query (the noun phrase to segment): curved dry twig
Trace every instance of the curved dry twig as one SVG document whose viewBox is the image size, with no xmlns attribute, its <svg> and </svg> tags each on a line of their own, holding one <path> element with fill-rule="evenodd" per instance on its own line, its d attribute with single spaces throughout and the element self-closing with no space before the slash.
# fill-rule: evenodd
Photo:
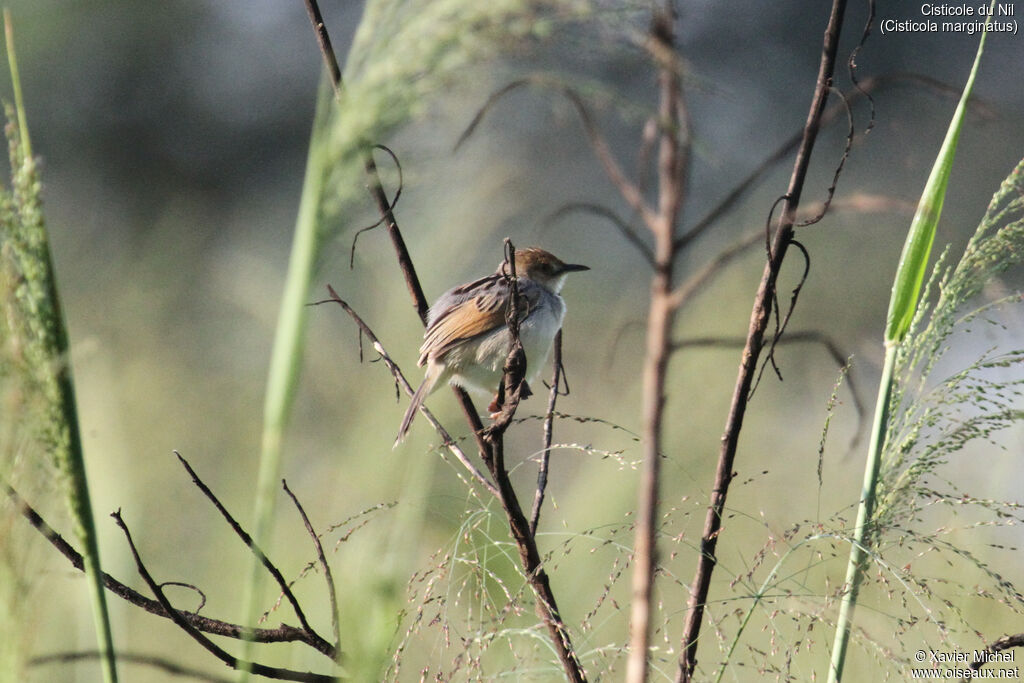
<svg viewBox="0 0 1024 683">
<path fill-rule="evenodd" d="M 748 396 L 748 402 L 759 385 L 765 369 L 770 364 L 779 380 L 783 381 L 781 370 L 775 360 L 774 352 L 788 325 L 803 286 L 809 274 L 811 260 L 809 253 L 803 244 L 792 238 L 789 244 L 798 248 L 804 258 L 804 269 L 798 281 L 791 294 L 790 304 L 784 316 L 780 320 L 779 307 L 776 288 L 774 295 L 773 316 L 775 320 L 775 330 L 770 341 L 766 355 Z"/>
<path fill-rule="evenodd" d="M 864 132 L 866 136 L 873 128 L 875 121 L 875 103 L 869 92 L 865 90 L 857 76 L 856 58 L 866 42 L 872 31 L 876 12 L 876 5 L 875 0 L 868 0 L 868 13 L 859 43 L 852 49 L 847 62 L 847 69 L 850 80 L 856 91 L 867 100 L 869 107 L 869 120 Z"/>
<path fill-rule="evenodd" d="M 593 151 L 604 168 L 606 174 L 626 202 L 642 219 L 647 226 L 653 230 L 656 223 L 657 215 L 654 209 L 649 206 L 640 188 L 625 174 L 605 138 L 594 121 L 583 99 L 574 88 L 550 78 L 537 75 L 531 75 L 510 82 L 490 95 L 485 103 L 479 109 L 456 143 L 455 150 L 471 136 L 485 116 L 495 104 L 507 94 L 519 88 L 530 85 L 537 85 L 556 88 L 575 108 L 583 126 L 587 138 Z"/>
<path fill-rule="evenodd" d="M 191 612 L 194 614 L 198 614 L 205 605 L 207 601 L 207 597 L 203 591 L 193 584 L 185 582 L 175 581 L 165 581 L 160 584 L 161 588 L 168 586 L 174 586 L 183 587 L 191 590 L 198 594 L 200 598 L 200 604 Z"/>
<path fill-rule="evenodd" d="M 851 105 L 845 95 L 839 90 L 833 86 L 832 90 L 840 100 L 846 112 L 848 125 L 846 140 L 843 152 L 834 172 L 833 178 L 826 191 L 826 198 L 822 201 L 820 211 L 812 217 L 800 222 L 795 223 L 795 227 L 804 227 L 819 222 L 827 213 L 832 202 L 840 177 L 853 146 L 855 130 Z M 873 127 L 873 118 L 871 123 Z"/>
<path fill-rule="evenodd" d="M 372 224 L 356 231 L 353 237 L 350 249 L 350 269 L 354 268 L 354 256 L 359 236 L 363 233 L 375 229 L 381 225 L 386 221 L 388 213 L 392 214 L 401 196 L 404 186 L 404 178 L 401 164 L 396 154 L 387 146 L 380 144 L 375 144 L 372 148 L 382 150 L 389 154 L 394 162 L 398 172 L 398 187 L 387 206 L 387 212 L 383 212 L 380 218 Z"/>
<path fill-rule="evenodd" d="M 549 225 L 569 214 L 578 211 L 588 212 L 606 219 L 616 227 L 625 239 L 633 245 L 649 265 L 654 266 L 654 256 L 651 250 L 629 223 L 624 220 L 615 212 L 609 208 L 596 203 L 588 202 L 568 202 L 545 217 L 545 224 Z"/>
</svg>

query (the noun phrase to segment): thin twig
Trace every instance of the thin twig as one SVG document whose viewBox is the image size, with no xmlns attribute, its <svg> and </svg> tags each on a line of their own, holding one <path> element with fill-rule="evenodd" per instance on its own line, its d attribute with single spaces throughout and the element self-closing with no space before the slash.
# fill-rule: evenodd
<svg viewBox="0 0 1024 683">
<path fill-rule="evenodd" d="M 284 576 L 255 543 L 253 539 L 241 526 L 226 509 L 216 496 L 200 478 L 190 464 L 176 449 L 174 453 L 191 477 L 193 482 L 212 503 L 225 519 L 235 533 L 259 560 L 275 580 L 292 607 L 303 629 L 309 631 L 313 631 L 297 599 L 291 590 Z"/>
<path fill-rule="evenodd" d="M 326 559 L 320 538 L 314 529 L 303 507 L 298 499 L 288 486 L 286 480 L 282 479 L 282 486 L 284 490 L 292 500 L 303 521 L 304 525 L 312 540 L 321 566 L 324 573 L 331 613 L 331 620 L 335 646 L 340 654 L 341 644 L 337 595 L 331 569 Z"/>
<path fill-rule="evenodd" d="M 531 534 L 535 536 L 547 486 L 551 449 L 553 438 L 553 425 L 557 398 L 562 377 L 562 329 L 556 333 L 553 342 L 553 373 L 543 425 L 543 442 L 538 469 L 537 485 L 529 525 Z"/>
<path fill-rule="evenodd" d="M 792 237 L 794 218 L 832 81 L 846 0 L 834 0 L 824 38 L 824 44 L 815 88 L 783 207 L 760 285 L 753 305 L 750 324 L 723 436 L 715 478 L 701 541 L 701 551 L 691 590 L 681 642 L 681 651 L 676 681 L 680 683 L 689 683 L 695 674 L 698 641 L 704 609 L 716 560 L 715 555 L 728 488 L 733 476 L 733 465 L 750 389 L 764 341 L 764 334 L 770 318 L 777 277 Z"/>
<path fill-rule="evenodd" d="M 847 132 L 844 150 L 834 171 L 833 178 L 826 191 L 826 196 L 822 203 L 820 211 L 812 217 L 800 222 L 796 227 L 804 227 L 818 222 L 826 215 L 833 200 L 837 186 L 846 162 L 852 149 L 855 133 L 855 128 L 851 106 L 845 95 L 838 89 L 832 88 L 839 99 L 847 115 Z M 872 119 L 867 130 L 873 126 L 873 117 Z"/>
<path fill-rule="evenodd" d="M 764 360 L 748 396 L 748 401 L 751 399 L 759 384 L 765 368 L 770 364 L 780 381 L 782 380 L 781 370 L 775 361 L 774 352 L 788 325 L 803 286 L 808 277 L 810 268 L 810 255 L 806 248 L 797 240 L 791 239 L 789 244 L 800 252 L 804 260 L 804 268 L 798 281 L 791 293 L 790 304 L 784 316 L 780 317 L 777 296 L 777 288 L 773 297 L 773 307 L 776 326 Z"/>
<path fill-rule="evenodd" d="M 260 628 L 246 629 L 240 625 L 206 617 L 190 612 L 179 612 L 180 616 L 196 629 L 215 635 L 238 639 L 243 638 L 243 631 L 250 640 L 263 643 L 280 642 L 302 642 L 333 660 L 336 656 L 336 648 L 316 633 L 285 624 L 273 629 Z M 11 487 L 4 485 L 5 492 L 29 523 L 66 558 L 75 569 L 83 571 L 84 563 L 82 556 L 58 533 Z M 115 595 L 155 615 L 170 618 L 169 614 L 158 601 L 146 597 L 104 572 L 104 587 Z"/>
<path fill-rule="evenodd" d="M 315 302 L 311 305 L 318 305 L 331 302 L 339 304 L 359 327 L 362 334 L 367 337 L 397 382 L 406 393 L 410 396 L 416 391 L 407 380 L 399 367 L 388 354 L 371 328 L 337 293 L 331 285 L 326 285 L 330 298 Z M 495 495 L 499 494 L 498 490 L 469 459 L 466 454 L 425 405 L 420 410 L 425 417 L 442 439 L 443 444 L 458 460 L 473 478 Z"/>
<path fill-rule="evenodd" d="M 393 161 L 398 172 L 398 186 L 394 195 L 388 203 L 388 211 L 392 213 L 396 207 L 404 188 L 404 178 L 401 164 L 395 152 L 385 145 L 380 144 L 376 144 L 373 149 L 379 149 L 389 154 Z M 355 252 L 360 235 L 376 228 L 383 224 L 387 218 L 387 213 L 382 213 L 381 217 L 372 224 L 358 230 L 354 233 L 350 249 L 350 269 L 354 268 Z"/>
<path fill-rule="evenodd" d="M 254 662 L 248 662 L 240 660 L 218 646 L 182 617 L 181 613 L 172 606 L 157 582 L 153 578 L 145 566 L 135 545 L 129 530 L 118 509 L 111 515 L 124 534 L 140 575 L 175 624 L 184 631 L 205 649 L 228 666 L 234 669 L 248 671 L 255 674 L 279 680 L 288 680 L 309 683 L 334 683 L 339 680 L 337 677 L 309 672 L 304 672 L 269 666 Z"/>
</svg>

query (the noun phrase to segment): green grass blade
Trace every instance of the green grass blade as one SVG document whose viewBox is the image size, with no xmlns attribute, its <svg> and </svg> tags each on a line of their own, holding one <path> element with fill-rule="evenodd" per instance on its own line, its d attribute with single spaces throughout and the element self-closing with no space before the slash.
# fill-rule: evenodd
<svg viewBox="0 0 1024 683">
<path fill-rule="evenodd" d="M 877 484 L 889 415 L 889 409 L 893 386 L 895 362 L 898 348 L 896 344 L 887 344 L 885 358 L 874 415 L 871 440 L 865 470 L 862 491 L 844 585 L 850 586 L 841 601 L 830 665 L 829 682 L 835 683 L 841 680 L 844 667 L 853 613 L 856 604 L 864 568 L 868 531 L 875 505 Z"/>
<path fill-rule="evenodd" d="M 870 528 L 875 505 L 878 479 L 889 420 L 890 403 L 893 389 L 895 361 L 900 344 L 904 340 L 914 318 L 944 199 L 968 100 L 973 89 L 986 39 L 988 22 L 986 22 L 970 74 L 944 140 L 923 191 L 900 258 L 892 290 L 885 333 L 885 360 L 881 377 L 862 489 L 845 580 L 848 589 L 841 602 L 831 656 L 828 681 L 834 683 L 842 680 L 853 616 L 865 567 L 868 546 L 871 541 Z"/>
<path fill-rule="evenodd" d="M 319 210 L 323 198 L 327 159 L 325 137 L 331 104 L 333 100 L 331 88 L 325 81 L 320 88 L 285 287 L 280 307 L 265 396 L 263 432 L 252 536 L 257 545 L 265 549 L 272 524 L 281 476 L 281 448 L 284 431 L 290 416 L 301 367 L 306 328 L 310 281 L 318 256 L 321 241 L 318 236 Z M 264 570 L 258 559 L 254 558 L 243 601 L 243 624 L 254 626 L 260 613 L 259 596 Z M 245 653 L 243 660 L 252 659 Z"/>
<path fill-rule="evenodd" d="M 44 442 L 61 474 L 75 535 L 81 544 L 104 681 L 110 683 L 117 682 L 116 661 L 103 581 L 98 540 L 93 516 L 79 425 L 67 334 L 41 203 L 41 183 L 32 155 L 13 41 L 13 28 L 9 12 L 4 9 L 6 47 L 16 101 L 17 123 L 10 132 L 13 209 L 2 234 L 4 251 L 17 263 L 21 278 L 14 295 L 22 324 L 18 330 L 23 333 L 24 352 L 33 387 L 42 394 L 45 413 L 42 429 Z"/>
<path fill-rule="evenodd" d="M 949 177 L 965 115 L 967 105 L 979 67 L 987 35 L 988 21 L 982 34 L 970 74 L 940 150 L 931 171 L 920 199 L 900 259 L 892 290 L 885 334 L 886 341 L 901 342 L 908 331 L 916 309 L 934 238 L 937 224 L 941 215 Z"/>
</svg>

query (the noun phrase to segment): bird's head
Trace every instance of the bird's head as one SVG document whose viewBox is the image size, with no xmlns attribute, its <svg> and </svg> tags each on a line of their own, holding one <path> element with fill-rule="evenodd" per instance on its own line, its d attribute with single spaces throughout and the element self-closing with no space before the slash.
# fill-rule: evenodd
<svg viewBox="0 0 1024 683">
<path fill-rule="evenodd" d="M 532 280 L 556 293 L 560 291 L 564 283 L 565 277 L 570 272 L 590 270 L 588 266 L 577 264 L 567 264 L 546 250 L 535 247 L 522 248 L 515 251 L 516 273 L 518 277 L 525 278 Z M 503 261 L 499 266 L 499 271 L 507 274 L 507 266 Z"/>
</svg>

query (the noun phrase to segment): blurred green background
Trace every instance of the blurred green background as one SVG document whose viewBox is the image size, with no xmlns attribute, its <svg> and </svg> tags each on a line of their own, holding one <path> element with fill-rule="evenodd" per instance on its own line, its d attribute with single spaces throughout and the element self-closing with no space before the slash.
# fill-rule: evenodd
<svg viewBox="0 0 1024 683">
<path fill-rule="evenodd" d="M 205 1 L 29 0 L 11 4 L 31 133 L 43 166 L 48 223 L 72 342 L 75 377 L 105 570 L 141 589 L 125 544 L 106 513 L 120 507 L 157 579 L 195 582 L 210 598 L 203 613 L 236 620 L 249 557 L 183 473 L 171 451 L 179 450 L 240 520 L 249 519 L 255 482 L 266 370 L 298 201 L 321 61 L 302 3 L 277 0 Z M 429 300 L 451 285 L 491 272 L 501 257 L 501 238 L 541 246 L 592 269 L 566 285 L 565 360 L 572 392 L 559 409 L 639 430 L 639 376 L 649 275 L 643 262 L 606 222 L 579 213 L 551 224 L 545 218 L 569 201 L 603 202 L 627 214 L 587 147 L 575 114 L 563 99 L 541 90 L 519 90 L 502 100 L 458 153 L 451 147 L 491 91 L 531 69 L 577 76 L 613 94 L 595 104 L 596 117 L 628 168 L 635 162 L 639 131 L 656 93 L 645 59 L 622 35 L 645 27 L 642 8 L 598 7 L 599 19 L 557 27 L 549 41 L 517 46 L 510 54 L 482 62 L 427 104 L 426 115 L 385 141 L 402 159 L 405 187 L 396 213 Z M 427 448 L 437 441 L 420 419 L 406 444 L 390 450 L 404 408 L 383 365 L 359 361 L 357 330 L 338 308 L 312 308 L 304 374 L 286 448 L 284 475 L 320 529 L 385 501 L 399 504 L 377 514 L 334 553 L 344 625 L 343 646 L 357 661 L 387 661 L 409 623 L 394 625 L 411 574 L 437 564 L 436 550 L 450 547 L 467 510 L 475 509 L 456 473 Z M 681 3 L 680 39 L 696 141 L 686 223 L 691 224 L 804 123 L 828 8 L 806 3 L 726 3 L 694 0 Z M 864 448 L 848 449 L 861 426 L 846 383 L 825 453 L 823 487 L 816 484 L 817 447 L 838 368 L 822 347 L 802 343 L 778 349 L 784 383 L 766 371 L 744 429 L 721 554 L 720 598 L 756 549 L 797 521 L 822 519 L 857 501 Z M 888 290 L 910 214 L 839 212 L 798 234 L 812 255 L 811 272 L 789 329 L 826 331 L 853 360 L 853 382 L 866 405 L 873 399 Z M 991 35 L 975 91 L 986 107 L 969 115 L 937 240 L 962 249 L 996 187 L 1024 153 L 1024 52 L 1018 36 Z M 671 362 L 664 504 L 678 509 L 672 529 L 697 538 L 738 360 L 737 349 L 685 350 Z M 876 91 L 876 127 L 856 140 L 837 198 L 866 193 L 915 202 L 956 102 L 920 85 L 902 83 Z M 580 531 L 626 525 L 635 500 L 637 447 L 626 431 L 561 420 L 555 441 L 623 453 L 615 458 L 569 448 L 557 452 L 542 527 L 551 551 Z M 355 231 L 376 219 L 370 200 L 328 216 L 334 236 L 312 285 L 312 300 L 330 283 L 360 311 L 414 383 L 421 330 L 383 232 L 363 234 L 350 270 L 349 249 Z M 10 538 L 31 578 L 24 636 L 32 656 L 95 647 L 83 581 L 35 535 L 14 525 Z M 978 38 L 952 34 L 879 34 L 876 30 L 857 59 L 861 77 L 916 73 L 961 88 Z M 734 263 L 679 318 L 677 337 L 743 336 L 764 256 L 756 248 Z M 167 622 L 112 598 L 115 640 L 125 651 L 155 653 L 210 672 L 222 668 Z M 786 189 L 790 157 L 686 255 L 683 277 L 746 232 L 762 226 L 772 201 Z M 613 571 L 609 556 L 579 552 L 551 570 L 570 622 L 591 610 Z M 1022 482 L 1008 455 L 1020 455 L 1021 429 L 1003 434 L 1008 453 L 979 449 L 986 471 L 953 462 L 947 477 L 982 497 L 1013 498 Z M 296 514 L 282 499 L 271 554 L 292 577 L 314 556 Z M 822 199 L 842 147 L 846 129 L 841 120 L 822 131 L 804 202 Z M 341 57 L 363 11 L 359 3 L 324 1 L 323 12 Z M 95 662 L 34 667 L 31 680 L 94 681 L 99 673 Z M 587 648 L 625 640 L 625 612 L 610 610 L 583 640 Z M 967 343 L 964 358 L 1022 333 L 1020 317 Z M 512 462 L 524 460 L 540 447 L 539 425 L 528 421 L 513 441 Z M 454 433 L 466 434 L 453 400 L 440 391 L 430 404 Z M 319 578 L 305 578 L 300 591 L 328 633 Z M 60 526 L 64 504 L 45 484 L 34 503 Z M 313 655 L 277 648 L 273 656 L 294 667 L 327 668 Z M 867 16 L 852 6 L 841 53 L 848 55 Z M 439 635 L 414 636 L 408 658 L 428 661 Z M 173 680 L 152 668 L 124 665 L 125 681 Z M 674 578 L 688 582 L 693 563 L 684 543 L 671 565 Z M 516 471 L 527 501 L 534 470 L 527 462 Z M 613 586 L 621 609 L 628 603 L 628 573 Z M 655 634 L 664 648 L 676 646 L 678 627 Z M 998 635 L 1004 628 L 981 612 L 975 619 Z M 859 101 L 853 115 L 862 132 L 869 112 Z M 539 414 L 545 399 L 535 396 L 520 411 Z M 783 276 L 786 293 L 799 272 L 794 261 Z M 489 533 L 507 538 L 499 516 Z"/>
</svg>

